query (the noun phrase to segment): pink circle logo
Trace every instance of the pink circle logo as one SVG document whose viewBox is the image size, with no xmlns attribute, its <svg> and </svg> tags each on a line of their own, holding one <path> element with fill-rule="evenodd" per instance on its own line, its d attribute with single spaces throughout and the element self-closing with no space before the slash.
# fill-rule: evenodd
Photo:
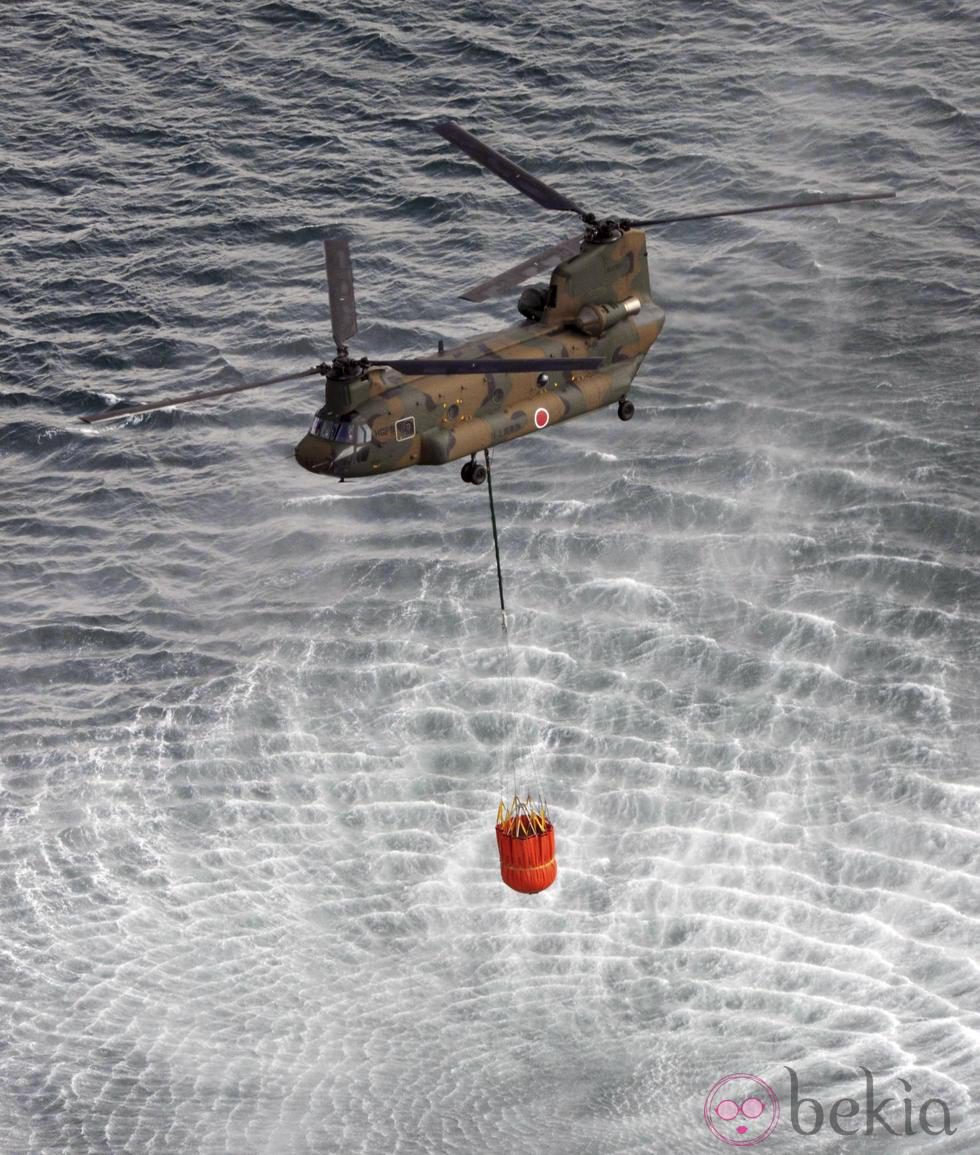
<svg viewBox="0 0 980 1155">
<path fill-rule="evenodd" d="M 548 425 L 550 418 L 548 410 L 544 408 L 539 408 L 535 411 L 534 418 L 534 423 L 538 429 L 542 429 Z"/>
<path fill-rule="evenodd" d="M 764 1141 L 776 1127 L 780 1115 L 779 1101 L 771 1087 L 763 1079 L 751 1074 L 740 1073 L 724 1076 L 710 1090 L 704 1104 L 704 1118 L 709 1129 L 717 1138 L 730 1145 L 743 1147 L 754 1146 Z"/>
</svg>

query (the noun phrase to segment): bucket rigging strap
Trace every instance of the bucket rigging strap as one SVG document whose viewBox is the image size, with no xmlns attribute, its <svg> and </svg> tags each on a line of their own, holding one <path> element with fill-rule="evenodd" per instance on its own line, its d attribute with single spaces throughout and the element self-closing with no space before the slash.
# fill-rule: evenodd
<svg viewBox="0 0 980 1155">
<path fill-rule="evenodd" d="M 546 803 L 540 796 L 536 804 L 529 794 L 526 799 L 521 799 L 516 793 L 508 807 L 502 800 L 498 807 L 496 823 L 506 834 L 518 837 L 528 837 L 535 834 L 545 834 L 550 825 L 550 819 Z"/>
</svg>

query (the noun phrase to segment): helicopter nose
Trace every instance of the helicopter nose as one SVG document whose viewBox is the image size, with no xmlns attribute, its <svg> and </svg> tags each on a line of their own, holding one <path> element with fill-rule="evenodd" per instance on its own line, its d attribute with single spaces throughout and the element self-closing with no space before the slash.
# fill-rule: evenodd
<svg viewBox="0 0 980 1155">
<path fill-rule="evenodd" d="M 337 455 L 337 448 L 334 444 L 308 434 L 296 446 L 294 453 L 297 462 L 303 467 L 311 472 L 321 475 L 341 475 L 336 467 Z"/>
</svg>

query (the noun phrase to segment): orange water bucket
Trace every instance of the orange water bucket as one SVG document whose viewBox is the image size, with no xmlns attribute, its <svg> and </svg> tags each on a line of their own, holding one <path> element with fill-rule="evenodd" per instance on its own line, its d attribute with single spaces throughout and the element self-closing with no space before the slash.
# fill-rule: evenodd
<svg viewBox="0 0 980 1155">
<path fill-rule="evenodd" d="M 502 880 L 507 886 L 522 893 L 537 893 L 551 886 L 557 877 L 557 864 L 555 854 L 555 832 L 543 804 L 537 807 L 516 799 L 510 808 L 505 810 L 503 802 L 498 809 L 498 820 L 495 828 Z"/>
</svg>

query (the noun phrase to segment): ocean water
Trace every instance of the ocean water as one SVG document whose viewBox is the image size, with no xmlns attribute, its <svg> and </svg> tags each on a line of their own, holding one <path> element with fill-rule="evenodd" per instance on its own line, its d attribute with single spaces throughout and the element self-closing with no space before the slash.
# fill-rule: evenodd
<svg viewBox="0 0 980 1155">
<path fill-rule="evenodd" d="M 57 5 L 26 0 L 5 12 L 0 122 L 0 1153 L 24 1153 L 685 1155 L 729 1149 L 704 1123 L 705 1096 L 728 1073 L 752 1073 L 773 1086 L 783 1110 L 764 1152 L 980 1150 L 978 759 L 980 755 L 980 175 L 980 32 L 970 3 L 667 3 L 622 9 L 543 3 L 124 2 Z M 502 647 L 485 489 L 462 485 L 453 466 L 340 485 L 299 470 L 291 453 L 318 404 L 318 385 L 299 383 L 90 429 L 77 418 L 110 404 L 301 369 L 332 352 L 319 241 L 337 231 L 352 240 L 362 355 L 411 354 L 513 321 L 514 299 L 470 306 L 457 292 L 575 230 L 455 153 L 429 126 L 448 114 L 595 212 L 646 216 L 887 187 L 896 201 L 671 226 L 649 235 L 652 279 L 668 323 L 635 382 L 632 423 L 606 410 L 499 449 L 494 476 L 512 643 Z M 492 830 L 496 803 L 514 781 L 545 792 L 558 828 L 559 882 L 543 895 L 522 898 L 500 884 Z M 864 1134 L 865 1067 L 883 1098 L 944 1101 L 954 1136 Z M 789 1067 L 826 1116 L 809 1138 L 793 1132 Z M 844 1096 L 860 1100 L 857 1138 L 830 1129 L 830 1106 Z"/>
</svg>

